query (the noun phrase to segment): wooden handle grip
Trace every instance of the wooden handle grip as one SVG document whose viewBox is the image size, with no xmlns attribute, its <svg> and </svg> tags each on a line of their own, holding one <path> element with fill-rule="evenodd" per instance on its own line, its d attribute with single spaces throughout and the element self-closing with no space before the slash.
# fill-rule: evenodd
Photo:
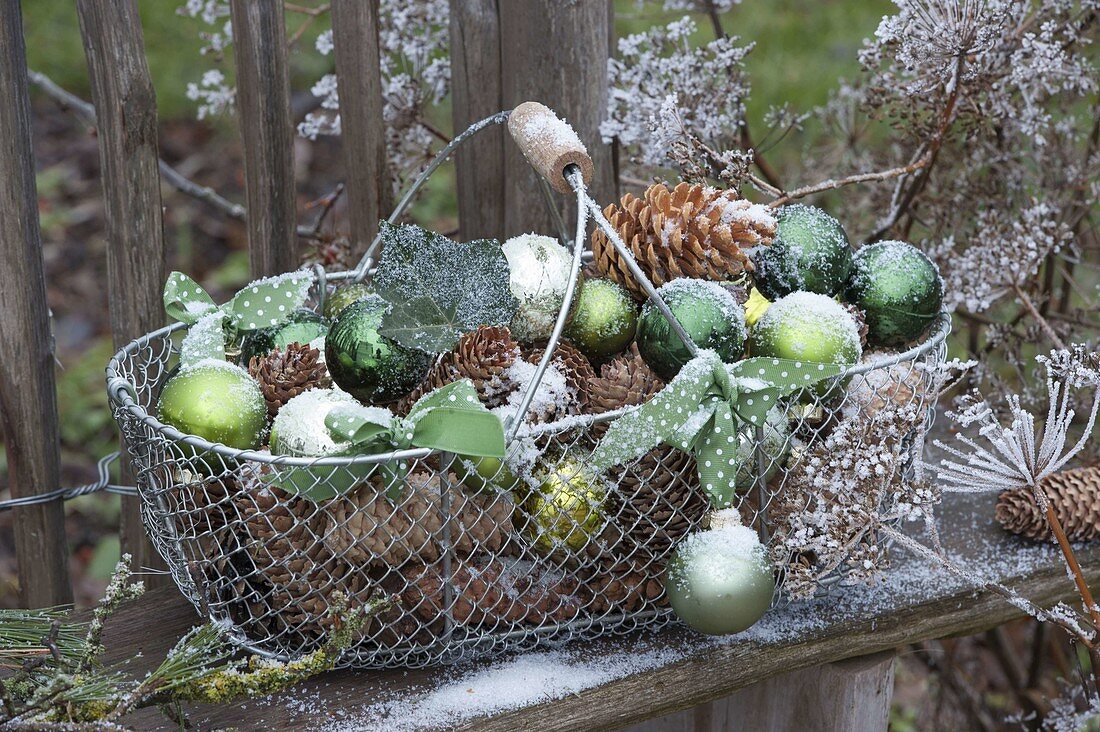
<svg viewBox="0 0 1100 732">
<path fill-rule="evenodd" d="M 571 164 L 577 164 L 587 185 L 593 177 L 594 165 L 585 147 L 571 126 L 556 116 L 553 111 L 541 103 L 528 101 L 521 104 L 512 111 L 508 123 L 509 132 L 532 167 L 560 193 L 571 194 L 572 189 L 564 177 L 564 171 Z"/>
</svg>

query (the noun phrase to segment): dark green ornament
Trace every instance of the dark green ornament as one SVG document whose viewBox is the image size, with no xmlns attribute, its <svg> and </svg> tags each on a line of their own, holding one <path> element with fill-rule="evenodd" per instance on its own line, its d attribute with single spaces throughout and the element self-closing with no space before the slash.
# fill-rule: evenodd
<svg viewBox="0 0 1100 732">
<path fill-rule="evenodd" d="M 638 317 L 637 306 L 625 289 L 610 280 L 604 279 L 586 279 L 582 282 L 580 292 L 575 302 L 573 316 L 564 334 L 589 358 L 601 358 L 615 354 L 625 349 L 633 340 L 637 326 Z"/>
<path fill-rule="evenodd" d="M 730 292 L 713 282 L 690 279 L 676 279 L 657 290 L 694 343 L 700 348 L 713 350 L 726 362 L 736 361 L 743 355 L 746 336 L 746 329 L 743 309 Z M 674 377 L 691 358 L 691 354 L 680 339 L 670 323 L 652 302 L 644 304 L 638 324 L 637 341 L 640 354 L 648 365 L 663 379 L 667 381 Z"/>
<path fill-rule="evenodd" d="M 326 339 L 326 364 L 333 381 L 342 389 L 365 403 L 382 403 L 398 399 L 407 394 L 422 380 L 432 360 L 431 355 L 418 350 L 406 348 L 379 333 L 383 318 L 389 306 L 379 295 L 371 295 L 346 307 L 333 324 Z"/>
<path fill-rule="evenodd" d="M 878 345 L 900 345 L 919 337 L 935 319 L 941 308 L 943 297 L 943 284 L 936 267 L 923 253 L 911 245 L 900 241 L 885 241 L 861 248 L 854 259 L 854 271 L 845 296 L 864 311 L 868 328 L 868 339 Z"/>
<path fill-rule="evenodd" d="M 851 274 L 853 257 L 848 238 L 842 226 L 835 218 L 815 207 L 797 204 L 782 207 L 777 215 L 777 233 L 771 246 L 759 247 L 753 256 L 755 285 L 767 299 L 774 301 L 796 291 L 806 291 L 833 296 L 842 292 Z"/>
<path fill-rule="evenodd" d="M 361 299 L 373 293 L 372 287 L 362 283 L 352 283 L 338 287 L 326 300 L 324 306 L 324 316 L 329 319 L 334 319 L 348 306 Z"/>
<path fill-rule="evenodd" d="M 227 362 L 209 361 L 182 369 L 168 380 L 160 395 L 157 407 L 158 419 L 185 433 L 241 450 L 255 449 L 261 445 L 267 419 L 266 403 L 259 386 L 251 376 L 241 368 Z"/>
<path fill-rule="evenodd" d="M 308 308 L 299 308 L 294 311 L 284 323 L 267 328 L 247 332 L 242 340 L 240 362 L 246 366 L 253 356 L 260 357 L 268 354 L 276 348 L 283 350 L 292 343 L 307 345 L 318 338 L 326 335 L 329 329 L 329 321 Z"/>
</svg>

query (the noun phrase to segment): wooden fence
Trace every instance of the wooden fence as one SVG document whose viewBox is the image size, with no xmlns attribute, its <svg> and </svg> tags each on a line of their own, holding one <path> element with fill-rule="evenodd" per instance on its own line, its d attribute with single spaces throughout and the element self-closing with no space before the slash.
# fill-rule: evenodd
<svg viewBox="0 0 1100 732">
<path fill-rule="evenodd" d="M 46 297 L 34 171 L 27 70 L 19 0 L 0 0 L 0 165 L 0 366 L 0 401 L 12 496 L 31 496 L 57 489 L 59 443 L 52 341 Z M 137 0 L 77 0 L 91 83 L 104 181 L 108 244 L 108 296 L 116 346 L 163 324 L 161 297 L 166 257 L 158 167 L 156 98 L 146 61 Z M 546 103 L 574 124 L 598 164 L 593 190 L 598 199 L 609 200 L 616 192 L 610 150 L 599 142 L 598 126 L 607 102 L 606 64 L 612 41 L 612 0 L 451 0 L 454 128 L 532 98 Z M 243 151 L 251 274 L 260 276 L 297 268 L 298 244 L 288 60 L 282 0 L 231 0 Z M 332 4 L 352 241 L 361 251 L 391 207 L 383 134 L 377 0 L 334 0 Z M 456 160 L 461 236 L 501 236 L 533 230 L 554 231 L 535 177 L 498 128 L 463 150 Z M 16 550 L 24 604 L 33 608 L 72 601 L 62 503 L 58 501 L 15 509 Z M 124 499 L 120 530 L 123 550 L 134 554 L 136 566 L 156 568 L 159 561 L 143 534 L 136 499 Z"/>
</svg>

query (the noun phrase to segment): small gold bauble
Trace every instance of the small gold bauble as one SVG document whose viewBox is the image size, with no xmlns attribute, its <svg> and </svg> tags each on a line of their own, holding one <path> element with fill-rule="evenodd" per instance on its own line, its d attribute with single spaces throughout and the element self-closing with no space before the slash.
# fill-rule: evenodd
<svg viewBox="0 0 1100 732">
<path fill-rule="evenodd" d="M 536 473 L 540 486 L 524 501 L 529 520 L 529 532 L 535 545 L 546 550 L 565 549 L 580 551 L 590 539 L 600 533 L 606 520 L 604 506 L 607 496 L 607 490 L 598 474 L 577 460 L 566 458 Z"/>
</svg>

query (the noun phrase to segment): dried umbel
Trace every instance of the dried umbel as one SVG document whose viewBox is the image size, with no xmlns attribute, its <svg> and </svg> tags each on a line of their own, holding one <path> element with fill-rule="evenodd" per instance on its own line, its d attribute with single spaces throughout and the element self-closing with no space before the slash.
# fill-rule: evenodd
<svg viewBox="0 0 1100 732">
<path fill-rule="evenodd" d="M 284 351 L 278 348 L 264 356 L 252 356 L 248 366 L 249 374 L 258 382 L 267 404 L 269 416 L 273 418 L 282 406 L 296 396 L 311 388 L 327 386 L 328 377 L 326 365 L 321 359 L 319 350 L 306 345 L 291 342 Z"/>
<path fill-rule="evenodd" d="M 520 347 L 512 337 L 508 328 L 501 326 L 480 326 L 477 330 L 463 334 L 453 350 L 440 356 L 423 381 L 397 405 L 399 413 L 405 414 L 419 398 L 433 390 L 458 380 L 465 379 L 471 380 L 483 404 L 490 408 L 503 404 L 507 396 L 515 387 L 507 375 L 508 370 L 520 355 Z"/>
<path fill-rule="evenodd" d="M 754 246 L 770 244 L 776 229 L 776 221 L 766 209 L 738 197 L 735 191 L 681 183 L 671 190 L 662 182 L 650 186 L 640 199 L 631 194 L 624 195 L 620 203 L 608 206 L 604 213 L 634 257 L 639 266 L 656 287 L 681 277 L 723 281 L 735 279 L 743 272 L 752 270 L 752 265 L 744 249 Z M 638 299 L 646 299 L 645 293 L 604 232 L 597 228 L 592 239 L 594 262 L 602 273 L 625 287 Z"/>
<path fill-rule="evenodd" d="M 1062 527 L 1070 541 L 1090 541 L 1100 536 L 1100 465 L 1057 472 L 1040 481 L 1039 488 L 1043 491 Z M 1035 540 L 1053 540 L 1053 534 L 1045 513 L 1037 504 L 1032 488 L 1020 488 L 1006 491 L 999 496 L 995 511 L 996 519 L 1005 530 Z"/>
<path fill-rule="evenodd" d="M 386 494 L 386 490 L 373 482 L 364 483 L 350 493 L 327 504 L 324 513 L 323 544 L 333 554 L 356 565 L 397 566 L 410 562 L 435 562 L 442 554 L 443 519 L 439 475 L 418 473 L 411 476 L 394 502 Z M 487 492 L 476 494 L 464 493 L 455 477 L 451 475 L 449 492 L 451 521 L 449 534 L 452 547 L 459 555 L 468 556 L 478 551 L 497 552 L 505 545 L 511 532 L 513 505 L 509 494 Z"/>
</svg>

